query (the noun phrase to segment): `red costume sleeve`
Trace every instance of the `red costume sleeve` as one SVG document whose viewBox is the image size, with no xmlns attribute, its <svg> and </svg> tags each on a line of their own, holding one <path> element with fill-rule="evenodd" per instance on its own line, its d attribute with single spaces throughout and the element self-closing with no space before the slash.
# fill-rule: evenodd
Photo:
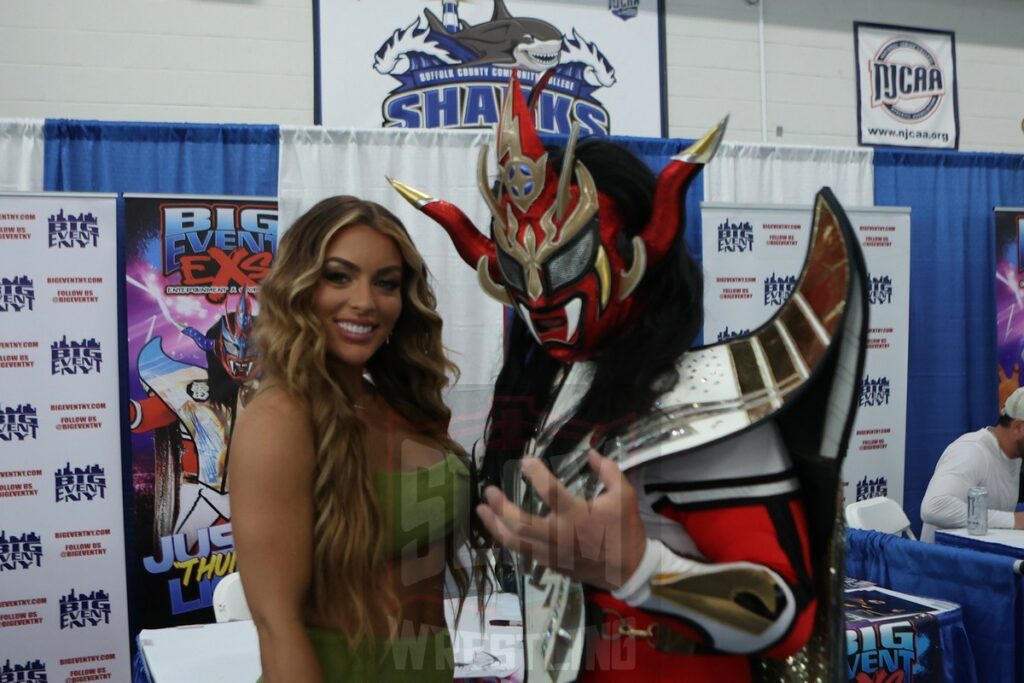
<svg viewBox="0 0 1024 683">
<path fill-rule="evenodd" d="M 150 396 L 139 401 L 130 400 L 129 413 L 131 428 L 132 432 L 147 432 L 161 427 L 165 427 L 175 423 L 178 419 L 175 413 L 157 396 Z"/>
</svg>

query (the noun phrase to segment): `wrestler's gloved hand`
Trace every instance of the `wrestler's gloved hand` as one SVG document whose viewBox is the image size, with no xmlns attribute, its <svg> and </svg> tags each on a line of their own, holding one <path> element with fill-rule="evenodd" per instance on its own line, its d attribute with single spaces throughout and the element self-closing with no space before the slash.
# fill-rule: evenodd
<svg viewBox="0 0 1024 683">
<path fill-rule="evenodd" d="M 488 487 L 484 493 L 485 502 L 477 507 L 477 512 L 489 532 L 504 546 L 558 572 L 603 590 L 614 590 L 622 586 L 638 567 L 646 549 L 647 539 L 638 509 L 636 492 L 615 463 L 591 448 L 587 460 L 605 488 L 593 501 L 573 496 L 541 461 L 533 457 L 522 458 L 522 472 L 551 511 L 543 517 L 528 514 L 512 502 L 496 487 Z"/>
</svg>

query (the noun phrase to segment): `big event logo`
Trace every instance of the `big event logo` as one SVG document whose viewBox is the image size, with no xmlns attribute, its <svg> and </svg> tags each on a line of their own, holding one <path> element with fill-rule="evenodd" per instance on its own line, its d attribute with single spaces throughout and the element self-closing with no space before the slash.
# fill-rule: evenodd
<svg viewBox="0 0 1024 683">
<path fill-rule="evenodd" d="M 399 82 L 381 104 L 384 127 L 431 128 L 489 128 L 498 122 L 501 103 L 512 69 L 517 67 L 523 87 L 532 88 L 546 71 L 553 72 L 536 105 L 536 127 L 540 132 L 568 134 L 574 121 L 580 124 L 583 134 L 608 134 L 611 124 L 610 114 L 596 97 L 599 90 L 616 84 L 615 69 L 599 48 L 573 27 L 568 35 L 544 19 L 511 16 L 503 0 L 495 0 L 490 20 L 472 25 L 458 17 L 458 2 L 443 2 L 443 20 L 427 9 L 411 23 L 394 31 L 374 54 L 374 70 Z"/>
</svg>

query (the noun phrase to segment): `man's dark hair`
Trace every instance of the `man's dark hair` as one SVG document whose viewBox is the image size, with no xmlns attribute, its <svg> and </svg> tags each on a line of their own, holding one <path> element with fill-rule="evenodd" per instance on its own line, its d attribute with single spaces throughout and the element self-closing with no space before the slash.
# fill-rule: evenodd
<svg viewBox="0 0 1024 683">
<path fill-rule="evenodd" d="M 214 342 L 214 349 L 206 352 L 208 382 L 210 394 L 209 402 L 226 408 L 234 413 L 236 407 L 239 389 L 243 383 L 232 378 L 223 365 L 223 361 L 218 353 L 218 346 L 223 337 L 225 325 L 230 321 L 234 326 L 236 314 L 232 312 L 218 319 L 207 331 L 205 336 Z"/>
</svg>

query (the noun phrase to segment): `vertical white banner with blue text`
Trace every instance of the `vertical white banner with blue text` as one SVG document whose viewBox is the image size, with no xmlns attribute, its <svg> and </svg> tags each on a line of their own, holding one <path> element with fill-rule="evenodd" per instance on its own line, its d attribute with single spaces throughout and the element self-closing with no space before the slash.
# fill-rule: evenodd
<svg viewBox="0 0 1024 683">
<path fill-rule="evenodd" d="M 128 679 L 130 668 L 125 574 L 121 464 L 117 296 L 117 219 L 115 195 L 48 194 L 0 195 L 0 681 L 60 681 L 64 683 Z"/>
<path fill-rule="evenodd" d="M 858 410 L 843 470 L 845 503 L 883 495 L 902 503 L 904 474 L 909 323 L 910 211 L 901 207 L 846 208 L 847 215 L 859 239 L 868 270 L 870 311 L 866 359 Z M 767 320 L 790 295 L 805 261 L 812 212 L 811 207 L 705 203 L 702 207 L 705 323 L 704 338 L 708 344 L 751 332 Z"/>
<path fill-rule="evenodd" d="M 317 0 L 317 122 L 329 127 L 492 128 L 498 120 L 499 108 L 513 66 L 518 69 L 523 87 L 531 88 L 544 71 L 552 74 L 536 105 L 536 125 L 539 132 L 568 134 L 573 122 L 580 123 L 583 135 L 613 133 L 619 135 L 662 136 L 662 96 L 658 0 L 620 0 L 585 3 L 556 3 L 533 0 L 480 0 L 472 3 L 453 0 L 389 0 L 385 12 L 380 4 L 348 0 Z"/>
</svg>

